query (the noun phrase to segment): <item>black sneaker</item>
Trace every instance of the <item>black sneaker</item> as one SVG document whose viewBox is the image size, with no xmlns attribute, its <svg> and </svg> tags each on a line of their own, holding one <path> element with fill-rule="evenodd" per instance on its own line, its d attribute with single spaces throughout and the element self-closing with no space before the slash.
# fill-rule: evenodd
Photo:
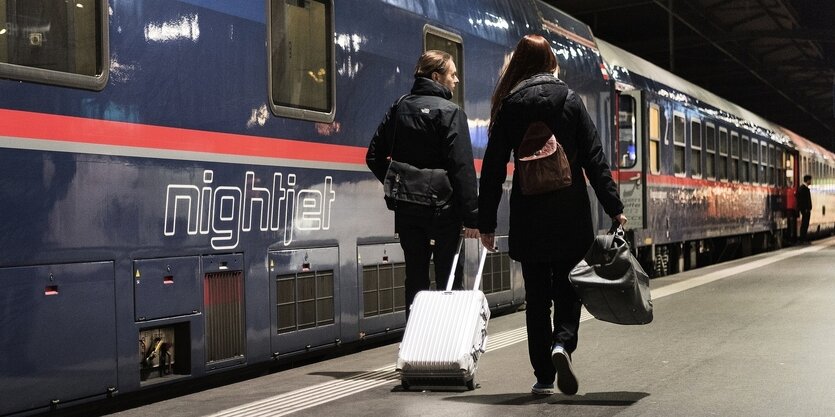
<svg viewBox="0 0 835 417">
<path fill-rule="evenodd" d="M 570 358 L 564 347 L 559 344 L 555 344 L 552 350 L 552 360 L 557 372 L 557 388 L 563 393 L 569 395 L 573 395 L 577 393 L 578 389 L 578 383 L 575 375 L 573 371 Z"/>
</svg>

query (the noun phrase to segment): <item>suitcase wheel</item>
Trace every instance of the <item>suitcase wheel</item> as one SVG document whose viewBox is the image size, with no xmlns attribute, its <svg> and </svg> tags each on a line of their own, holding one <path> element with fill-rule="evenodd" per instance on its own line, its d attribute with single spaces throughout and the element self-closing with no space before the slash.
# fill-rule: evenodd
<svg viewBox="0 0 835 417">
<path fill-rule="evenodd" d="M 408 380 L 402 379 L 401 381 L 401 385 L 403 389 L 403 390 L 408 391 L 410 388 L 410 384 L 406 381 Z"/>
<path fill-rule="evenodd" d="M 474 378 L 466 382 L 466 386 L 468 390 L 474 390 L 475 388 L 475 383 Z"/>
</svg>

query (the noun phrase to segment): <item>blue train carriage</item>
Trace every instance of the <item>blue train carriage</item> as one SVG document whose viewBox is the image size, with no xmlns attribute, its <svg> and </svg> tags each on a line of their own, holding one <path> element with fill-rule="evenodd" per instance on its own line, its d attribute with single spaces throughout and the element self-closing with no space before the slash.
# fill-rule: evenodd
<svg viewBox="0 0 835 417">
<path fill-rule="evenodd" d="M 0 314 L 0 414 L 36 412 L 278 359 L 284 360 L 393 332 L 404 325 L 403 255 L 392 232 L 392 217 L 383 204 L 381 187 L 364 166 L 365 147 L 388 106 L 411 86 L 413 64 L 423 49 L 443 49 L 455 54 L 463 79 L 454 96 L 469 115 L 477 165 L 484 152 L 490 95 L 505 57 L 523 34 L 537 32 L 549 37 L 560 56 L 562 75 L 583 97 L 609 147 L 611 104 L 599 54 L 587 26 L 542 3 L 490 0 L 467 2 L 357 0 L 349 4 L 327 0 L 226 3 L 209 0 L 150 0 L 140 2 L 85 0 L 57 3 L 44 0 L 0 0 Z M 525 300 L 519 268 L 506 256 L 506 238 L 499 238 L 500 253 L 492 255 L 482 283 L 492 307 L 515 306 Z M 468 242 L 465 268 L 475 267 L 476 243 Z"/>
<path fill-rule="evenodd" d="M 798 174 L 798 146 L 783 128 L 678 77 L 636 56 L 598 39 L 599 47 L 616 82 L 618 113 L 618 158 L 620 190 L 641 260 L 657 277 L 772 248 L 778 248 L 794 237 L 797 214 L 793 196 L 802 176 Z"/>
</svg>

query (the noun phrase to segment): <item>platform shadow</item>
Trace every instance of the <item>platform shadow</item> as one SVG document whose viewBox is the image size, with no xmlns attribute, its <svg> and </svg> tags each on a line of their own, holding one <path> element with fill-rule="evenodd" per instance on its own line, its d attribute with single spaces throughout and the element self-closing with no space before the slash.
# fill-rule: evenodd
<svg viewBox="0 0 835 417">
<path fill-rule="evenodd" d="M 629 407 L 649 395 L 649 393 L 635 392 L 614 391 L 612 392 L 600 392 L 569 396 L 562 394 L 556 394 L 548 396 L 535 395 L 528 393 L 514 393 L 487 395 L 475 395 L 444 398 L 448 401 L 493 405 L 515 405 L 519 406 L 541 404 L 592 406 Z"/>
<path fill-rule="evenodd" d="M 398 384 L 391 389 L 390 392 L 411 393 L 433 392 L 456 393 L 466 392 L 470 391 L 467 387 L 462 385 L 458 386 L 457 385 L 445 386 L 416 386 L 406 389 L 401 385 Z M 476 384 L 476 389 L 480 388 L 480 384 Z"/>
<path fill-rule="evenodd" d="M 312 372 L 307 375 L 319 376 L 323 376 L 330 377 L 334 379 L 345 379 L 357 376 L 365 373 L 361 371 L 334 371 L 332 372 Z"/>
</svg>

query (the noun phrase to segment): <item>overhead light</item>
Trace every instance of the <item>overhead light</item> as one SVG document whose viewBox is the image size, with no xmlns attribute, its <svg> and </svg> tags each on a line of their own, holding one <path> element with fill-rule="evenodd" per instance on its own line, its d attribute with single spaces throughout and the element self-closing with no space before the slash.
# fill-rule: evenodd
<svg viewBox="0 0 835 417">
<path fill-rule="evenodd" d="M 84 8 L 84 5 L 80 3 L 76 3 L 76 7 L 80 8 Z"/>
<path fill-rule="evenodd" d="M 0 35 L 4 35 L 7 31 L 5 28 L 1 28 L 3 29 L 0 29 Z"/>
</svg>

